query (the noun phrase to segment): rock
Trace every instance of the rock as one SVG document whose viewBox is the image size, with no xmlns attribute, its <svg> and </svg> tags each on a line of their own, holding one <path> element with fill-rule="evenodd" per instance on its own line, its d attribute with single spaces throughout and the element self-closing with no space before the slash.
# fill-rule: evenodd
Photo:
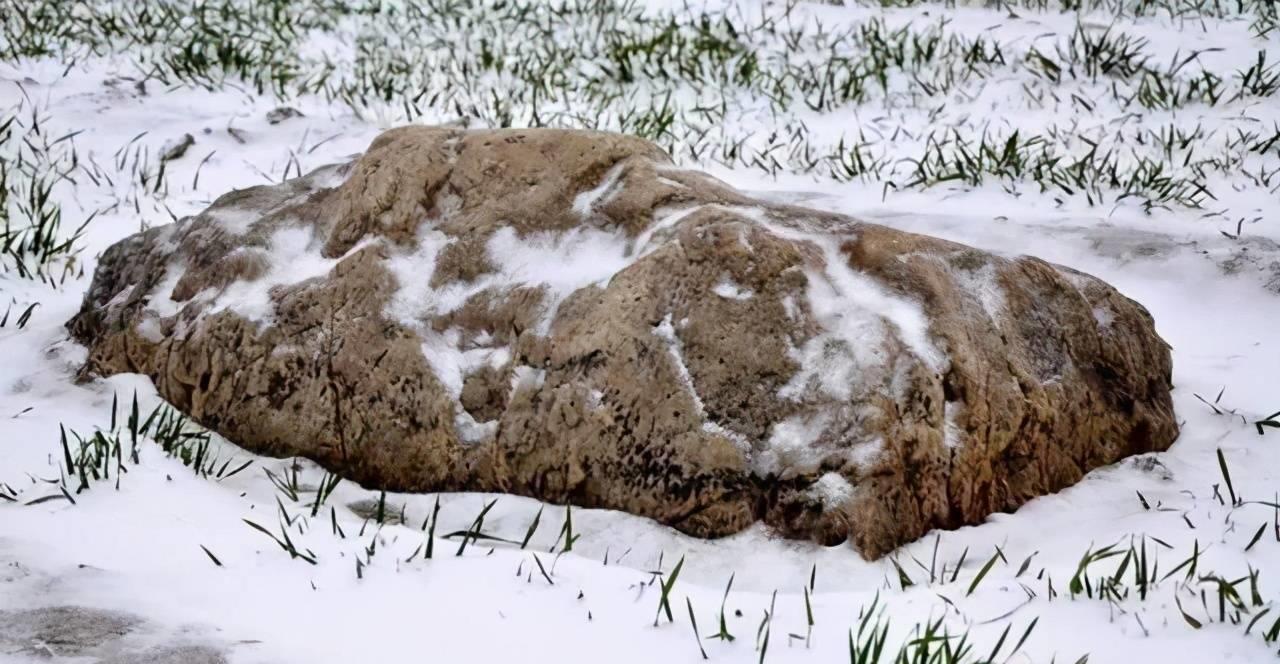
<svg viewBox="0 0 1280 664">
<path fill-rule="evenodd" d="M 161 149 L 161 158 L 162 162 L 166 162 L 178 159 L 185 155 L 189 148 L 194 145 L 195 141 L 193 137 L 189 133 L 184 135 L 180 138 L 170 142 L 166 142 Z"/>
<path fill-rule="evenodd" d="M 1030 257 L 1009 258 L 808 208 L 757 201 L 706 175 L 676 168 L 659 148 L 638 139 L 594 132 L 407 127 L 382 134 L 362 157 L 288 182 L 227 193 L 200 215 L 127 238 L 104 253 L 71 333 L 89 347 L 86 373 L 146 373 L 164 397 L 208 427 L 261 454 L 306 456 L 375 490 L 510 492 L 578 506 L 625 510 L 703 537 L 727 536 L 761 520 L 782 535 L 830 544 L 849 539 L 865 556 L 879 556 L 934 529 L 972 524 L 1078 481 L 1088 470 L 1139 453 L 1166 449 L 1177 435 L 1170 397 L 1171 357 L 1145 309 L 1093 277 Z"/>
<path fill-rule="evenodd" d="M 29 609 L 0 611 L 0 660 L 11 661 L 5 655 L 19 655 L 19 661 L 83 661 L 104 664 L 226 664 L 227 660 L 222 648 L 211 644 L 194 642 L 180 643 L 190 637 L 186 633 L 163 634 L 167 644 L 156 646 L 147 644 L 145 636 L 156 637 L 157 626 L 129 613 L 83 606 L 64 605 Z"/>
<path fill-rule="evenodd" d="M 56 606 L 24 610 L 0 611 L 0 653 L 22 653 L 44 657 L 68 657 L 80 655 L 126 636 L 140 624 L 141 620 L 129 614 L 79 606 Z"/>
<path fill-rule="evenodd" d="M 349 503 L 347 507 L 358 517 L 367 521 L 389 525 L 398 525 L 404 523 L 404 504 L 394 505 L 388 504 L 383 500 L 368 498 Z"/>
<path fill-rule="evenodd" d="M 100 664 L 227 664 L 228 660 L 222 651 L 207 645 L 163 645 L 146 649 L 139 652 L 124 652 L 100 660 Z"/>
</svg>

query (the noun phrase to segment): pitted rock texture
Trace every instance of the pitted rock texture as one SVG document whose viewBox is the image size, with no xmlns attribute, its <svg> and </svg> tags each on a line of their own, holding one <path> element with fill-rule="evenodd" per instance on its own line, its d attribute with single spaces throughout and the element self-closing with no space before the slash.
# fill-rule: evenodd
<svg viewBox="0 0 1280 664">
<path fill-rule="evenodd" d="M 280 185 L 229 192 L 198 216 L 132 236 L 105 252 L 71 333 L 90 348 L 86 373 L 138 372 L 152 377 L 161 395 L 205 425 L 254 452 L 308 457 L 367 486 L 399 491 L 496 491 L 647 516 L 698 536 L 726 536 L 761 520 L 784 536 L 834 543 L 847 539 L 872 558 L 931 530 L 970 524 L 1076 482 L 1089 470 L 1133 454 L 1168 448 L 1177 434 L 1170 397 L 1171 357 L 1145 309 L 1095 278 L 1030 257 L 1010 258 L 829 213 L 755 200 L 704 174 L 677 169 L 655 145 L 621 135 L 555 130 L 464 131 L 410 126 L 385 133 L 358 159 Z"/>
</svg>

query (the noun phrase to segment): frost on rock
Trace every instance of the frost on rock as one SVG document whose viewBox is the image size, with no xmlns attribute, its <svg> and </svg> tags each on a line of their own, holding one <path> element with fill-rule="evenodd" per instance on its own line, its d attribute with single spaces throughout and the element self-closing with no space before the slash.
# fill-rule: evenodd
<svg viewBox="0 0 1280 664">
<path fill-rule="evenodd" d="M 1006 258 L 826 212 L 758 201 L 705 174 L 675 168 L 661 149 L 639 139 L 594 132 L 408 127 L 384 133 L 356 160 L 277 185 L 230 192 L 200 215 L 125 239 L 104 253 L 71 333 L 88 347 L 87 372 L 147 374 L 172 404 L 248 450 L 309 457 L 368 487 L 407 491 L 500 491 L 648 516 L 700 536 L 728 535 L 762 520 L 781 535 L 831 543 L 846 539 L 873 557 L 936 528 L 964 525 L 1061 487 L 1094 465 L 1166 447 L 1177 433 L 1169 393 L 1170 356 L 1144 309 L 1092 277 L 1032 259 Z"/>
</svg>

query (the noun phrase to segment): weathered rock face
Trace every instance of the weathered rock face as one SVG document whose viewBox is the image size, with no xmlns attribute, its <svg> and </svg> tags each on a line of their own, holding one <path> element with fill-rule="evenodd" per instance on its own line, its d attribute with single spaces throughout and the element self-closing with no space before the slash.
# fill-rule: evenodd
<svg viewBox="0 0 1280 664">
<path fill-rule="evenodd" d="M 359 160 L 276 186 L 230 192 L 199 216 L 130 237 L 105 252 L 71 332 L 89 347 L 88 373 L 146 373 L 170 402 L 240 445 L 270 455 L 304 455 L 366 485 L 400 491 L 495 490 L 644 515 L 698 536 L 726 536 L 761 519 L 785 536 L 852 542 L 867 556 L 878 556 L 935 528 L 967 525 L 1078 481 L 1089 469 L 1169 445 L 1177 434 L 1170 398 L 1170 355 L 1144 308 L 1092 277 L 1032 258 L 1012 259 L 823 212 L 759 202 L 701 173 L 679 170 L 653 144 L 617 135 L 549 130 L 468 131 L 416 127 L 387 131 Z"/>
</svg>

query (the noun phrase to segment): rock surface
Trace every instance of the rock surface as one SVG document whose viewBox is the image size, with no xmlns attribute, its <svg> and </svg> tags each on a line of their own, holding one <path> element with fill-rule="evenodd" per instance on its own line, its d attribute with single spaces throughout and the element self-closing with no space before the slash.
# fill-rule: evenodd
<svg viewBox="0 0 1280 664">
<path fill-rule="evenodd" d="M 933 529 L 970 524 L 1076 482 L 1090 469 L 1139 453 L 1167 448 L 1178 434 L 1170 399 L 1171 357 L 1145 309 L 1095 278 L 1032 258 L 1009 258 L 824 212 L 757 201 L 704 174 L 676 169 L 658 147 L 623 135 L 552 130 L 467 130 L 413 127 L 387 131 L 357 160 L 281 184 L 231 192 L 198 216 L 133 236 L 107 250 L 70 332 L 90 349 L 86 373 L 146 373 L 170 402 L 238 444 L 265 455 L 303 455 L 368 486 L 400 491 L 497 491 L 645 515 L 701 537 L 726 536 L 761 520 L 783 535 L 834 544 L 849 538 L 864 555 L 877 557 Z"/>
<path fill-rule="evenodd" d="M 6 656 L 17 657 L 17 661 L 70 662 L 91 662 L 97 664 L 227 664 L 227 658 L 220 648 L 208 643 L 188 642 L 186 635 L 164 634 L 165 645 L 149 644 L 161 635 L 148 634 L 155 626 L 132 614 L 90 607 L 61 605 L 19 610 L 0 610 L 0 661 L 14 661 Z"/>
</svg>

